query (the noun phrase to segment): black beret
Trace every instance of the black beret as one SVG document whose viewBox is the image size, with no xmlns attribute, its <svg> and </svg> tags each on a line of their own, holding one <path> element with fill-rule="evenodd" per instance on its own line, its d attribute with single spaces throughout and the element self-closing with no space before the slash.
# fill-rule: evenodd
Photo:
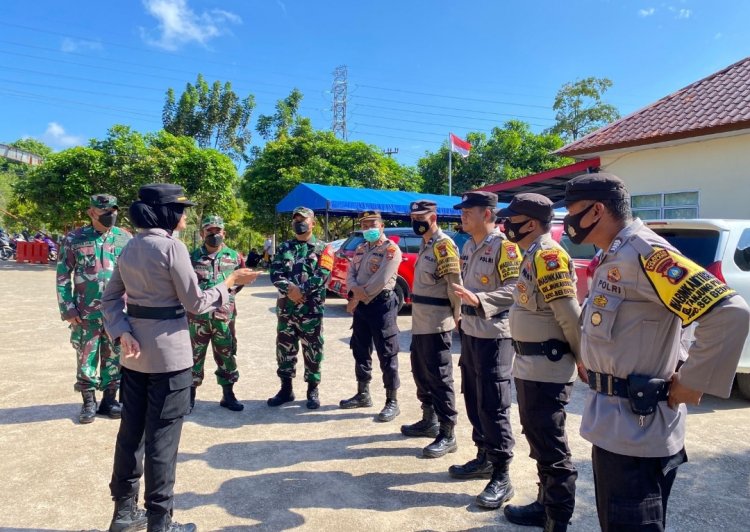
<svg viewBox="0 0 750 532">
<path fill-rule="evenodd" d="M 158 184 L 151 184 L 140 187 L 138 195 L 141 200 L 146 203 L 155 205 L 176 204 L 182 204 L 188 206 L 193 206 L 197 204 L 187 200 L 183 187 L 177 185 L 165 183 Z"/>
<path fill-rule="evenodd" d="M 591 173 L 578 176 L 567 182 L 565 193 L 565 201 L 567 204 L 582 200 L 594 200 L 625 199 L 630 197 L 623 181 L 618 177 L 612 174 L 606 173 Z"/>
<path fill-rule="evenodd" d="M 463 194 L 461 203 L 453 206 L 454 209 L 461 209 L 473 207 L 488 207 L 495 208 L 497 205 L 497 195 L 491 192 L 481 191 L 475 191 L 471 192 L 467 192 Z"/>
<path fill-rule="evenodd" d="M 553 202 L 548 198 L 542 195 L 534 193 L 521 193 L 514 196 L 508 207 L 501 209 L 498 213 L 498 218 L 508 218 L 519 215 L 525 215 L 532 218 L 546 222 L 552 220 L 554 215 L 553 208 Z"/>
</svg>

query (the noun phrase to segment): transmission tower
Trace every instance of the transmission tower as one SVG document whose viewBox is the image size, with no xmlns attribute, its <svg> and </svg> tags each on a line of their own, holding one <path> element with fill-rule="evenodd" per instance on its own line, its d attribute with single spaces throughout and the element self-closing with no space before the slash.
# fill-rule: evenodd
<svg viewBox="0 0 750 532">
<path fill-rule="evenodd" d="M 334 77 L 332 88 L 333 102 L 333 117 L 332 130 L 334 134 L 347 141 L 347 127 L 346 123 L 347 105 L 347 67 L 343 65 L 336 68 L 333 73 Z"/>
</svg>

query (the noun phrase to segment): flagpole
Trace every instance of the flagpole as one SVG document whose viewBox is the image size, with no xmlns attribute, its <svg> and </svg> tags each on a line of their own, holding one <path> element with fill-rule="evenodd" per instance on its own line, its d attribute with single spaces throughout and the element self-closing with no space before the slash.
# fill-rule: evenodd
<svg viewBox="0 0 750 532">
<path fill-rule="evenodd" d="M 450 134 L 449 135 L 449 169 L 448 176 L 449 194 L 447 195 L 451 196 L 452 194 L 452 147 L 451 143 Z"/>
</svg>

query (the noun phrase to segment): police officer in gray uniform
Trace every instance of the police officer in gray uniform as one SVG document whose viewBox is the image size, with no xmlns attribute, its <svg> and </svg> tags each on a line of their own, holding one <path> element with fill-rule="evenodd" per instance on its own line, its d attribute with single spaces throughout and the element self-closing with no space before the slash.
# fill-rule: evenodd
<svg viewBox="0 0 750 532">
<path fill-rule="evenodd" d="M 229 300 L 228 288 L 254 281 L 258 274 L 247 269 L 234 270 L 222 284 L 201 292 L 186 246 L 172 234 L 186 228 L 185 208 L 195 204 L 187 200 L 182 187 L 170 184 L 156 184 L 140 187 L 139 200 L 129 207 L 131 219 L 141 230 L 122 251 L 102 299 L 106 332 L 123 347 L 121 388 L 122 416 L 116 443 L 110 490 L 116 506 L 109 531 L 141 530 L 147 522 L 148 531 L 180 532 L 197 530 L 194 524 L 181 525 L 172 521 L 173 499 L 177 454 L 183 419 L 190 409 L 190 390 L 192 382 L 192 349 L 186 313 L 200 314 L 219 308 Z M 136 506 L 140 477 L 145 474 L 145 496 L 146 518 Z"/>
<path fill-rule="evenodd" d="M 623 182 L 614 175 L 603 173 L 578 176 L 567 183 L 565 230 L 574 243 L 592 243 L 604 251 L 600 262 L 594 273 L 591 292 L 582 311 L 581 353 L 591 387 L 584 408 L 580 431 L 582 436 L 593 444 L 592 458 L 599 523 L 603 531 L 661 531 L 665 529 L 667 504 L 678 466 L 687 460 L 684 446 L 686 404 L 698 404 L 703 393 L 729 397 L 735 371 L 750 325 L 750 312 L 745 301 L 724 283 L 687 258 L 631 214 L 629 196 Z M 686 361 L 675 373 L 681 349 L 681 328 L 696 322 L 695 338 Z"/>
<path fill-rule="evenodd" d="M 429 200 L 418 200 L 409 205 L 414 232 L 423 238 L 415 267 L 412 295 L 412 339 L 410 348 L 412 371 L 423 413 L 422 419 L 414 424 L 401 426 L 401 432 L 408 437 L 432 437 L 437 439 L 423 449 L 423 456 L 430 458 L 436 458 L 458 450 L 454 430 L 457 419 L 453 381 L 453 364 L 451 352 L 452 332 L 460 318 L 461 299 L 456 294 L 451 285 L 461 283 L 459 253 L 453 241 L 437 226 L 437 204 Z"/>
<path fill-rule="evenodd" d="M 564 532 L 574 511 L 577 472 L 572 463 L 565 427 L 565 407 L 569 401 L 576 373 L 576 358 L 580 352 L 579 305 L 577 301 L 575 265 L 570 256 L 550 235 L 553 208 L 551 200 L 539 194 L 523 193 L 515 196 L 508 207 L 499 211 L 498 216 L 505 219 L 504 227 L 509 240 L 516 242 L 525 253 L 514 295 L 514 304 L 510 310 L 510 326 L 516 355 L 513 368 L 520 420 L 530 449 L 530 455 L 537 463 L 539 486 L 537 500 L 525 506 L 508 505 L 503 509 L 507 520 L 517 524 L 542 527 L 549 532 Z"/>
<path fill-rule="evenodd" d="M 462 375 L 462 388 L 468 417 L 473 427 L 472 438 L 478 449 L 477 457 L 466 464 L 450 466 L 449 473 L 453 478 L 492 478 L 477 499 L 477 505 L 488 508 L 497 508 L 514 495 L 508 471 L 513 455 L 514 442 L 510 420 L 511 392 L 511 373 L 514 353 L 511 338 L 508 317 L 519 272 L 521 254 L 517 245 L 507 240 L 495 226 L 497 195 L 487 192 L 467 192 L 454 208 L 462 211 L 462 226 L 473 237 L 463 245 L 461 256 L 463 287 L 454 283 L 453 288 L 462 299 L 461 338 L 462 343 L 459 364 Z"/>
<path fill-rule="evenodd" d="M 360 224 L 365 242 L 357 247 L 348 272 L 347 285 L 349 292 L 348 311 L 353 313 L 352 335 L 350 345 L 355 361 L 355 374 L 358 385 L 357 393 L 353 397 L 340 401 L 340 408 L 348 409 L 373 406 L 368 386 L 372 378 L 372 352 L 374 344 L 381 367 L 386 394 L 386 404 L 375 419 L 381 422 L 389 422 L 400 414 L 396 392 L 400 386 L 398 370 L 398 354 L 399 350 L 397 317 L 398 309 L 398 300 L 394 292 L 398 270 L 402 255 L 399 247 L 384 235 L 381 213 L 376 210 L 363 212 L 360 217 Z"/>
</svg>

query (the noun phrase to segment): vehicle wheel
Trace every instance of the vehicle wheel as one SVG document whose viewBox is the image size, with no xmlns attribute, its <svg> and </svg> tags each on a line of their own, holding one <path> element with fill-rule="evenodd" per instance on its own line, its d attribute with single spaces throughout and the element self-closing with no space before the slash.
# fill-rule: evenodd
<svg viewBox="0 0 750 532">
<path fill-rule="evenodd" d="M 3 248 L 0 252 L 0 260 L 5 261 L 9 260 L 12 256 L 13 252 L 11 248 Z"/>
<path fill-rule="evenodd" d="M 48 256 L 48 258 L 49 262 L 55 262 L 57 259 L 57 252 L 50 252 Z"/>
<path fill-rule="evenodd" d="M 738 387 L 741 394 L 744 398 L 750 400 L 750 373 L 737 373 L 736 378 Z"/>
<path fill-rule="evenodd" d="M 401 283 L 397 282 L 394 291 L 397 297 L 398 303 L 398 313 L 402 310 L 404 306 L 405 295 L 405 291 Z"/>
</svg>

